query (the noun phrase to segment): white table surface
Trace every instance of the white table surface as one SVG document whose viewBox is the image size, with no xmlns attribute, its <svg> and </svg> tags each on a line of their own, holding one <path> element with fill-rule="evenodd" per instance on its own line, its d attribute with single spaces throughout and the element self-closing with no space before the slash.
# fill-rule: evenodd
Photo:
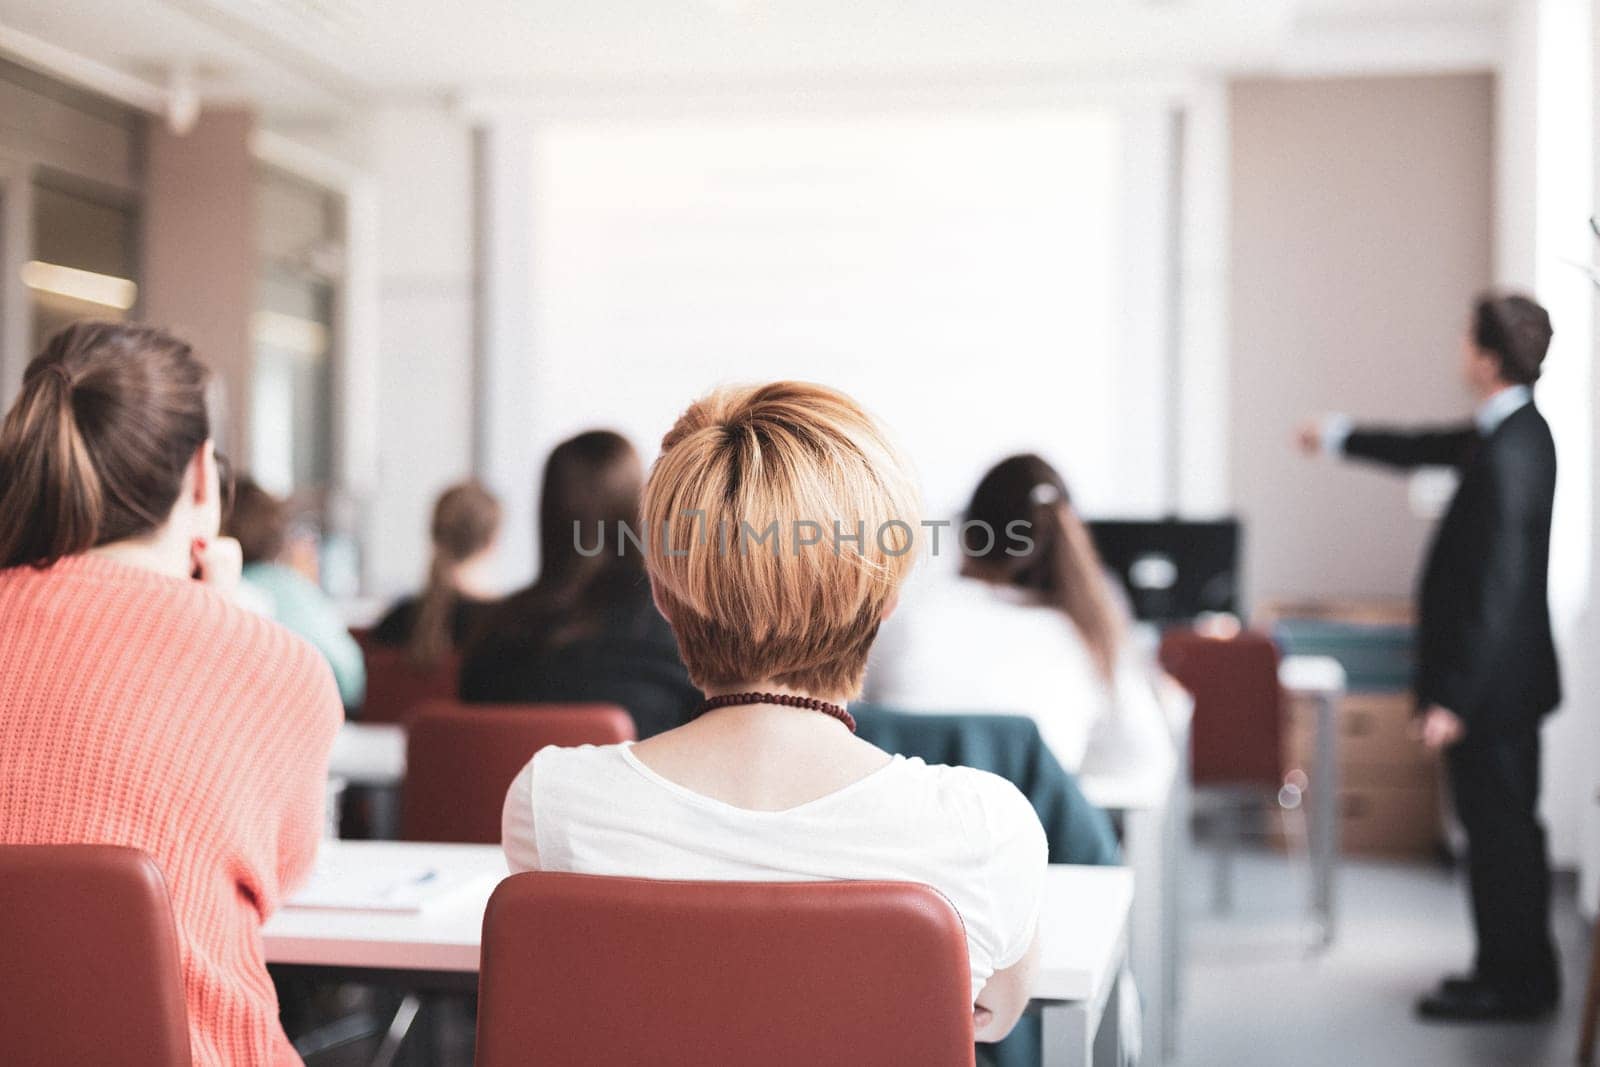
<svg viewBox="0 0 1600 1067">
<path fill-rule="evenodd" d="M 1091 804 L 1108 812 L 1141 811 L 1154 811 L 1165 807 L 1172 790 L 1177 783 L 1177 766 L 1175 762 L 1170 765 L 1129 771 L 1117 774 L 1083 773 L 1077 778 L 1080 790 Z"/>
<path fill-rule="evenodd" d="M 398 785 L 405 775 L 406 761 L 406 730 L 397 724 L 346 722 L 339 729 L 330 754 L 329 775 L 356 785 Z"/>
<path fill-rule="evenodd" d="M 262 929 L 268 963 L 353 968 L 470 972 L 478 970 L 482 915 L 495 883 L 508 872 L 499 846 L 350 841 L 326 841 L 322 848 L 337 851 L 336 862 L 357 862 L 368 856 L 387 861 L 399 857 L 416 864 L 483 873 L 483 885 L 419 914 L 283 907 Z M 1033 996 L 1046 1001 L 1097 1000 L 1120 972 L 1133 886 L 1132 873 L 1122 868 L 1056 866 L 1047 871 L 1041 926 L 1041 965 Z"/>
<path fill-rule="evenodd" d="M 482 916 L 494 886 L 509 873 L 500 846 L 327 840 L 322 843 L 323 861 L 359 862 L 367 856 L 384 861 L 401 858 L 407 862 L 453 871 L 470 871 L 484 875 L 482 884 L 452 897 L 431 909 L 415 913 L 387 913 L 283 906 L 262 929 L 267 962 L 335 967 L 467 972 L 478 970 Z"/>
<path fill-rule="evenodd" d="M 1343 692 L 1346 686 L 1346 674 L 1342 665 L 1337 659 L 1327 656 L 1291 655 L 1283 658 L 1280 664 L 1279 675 L 1280 684 L 1286 689 L 1296 692 L 1313 695 Z"/>
<path fill-rule="evenodd" d="M 1099 1001 L 1121 972 L 1127 945 L 1126 937 L 1134 885 L 1133 873 L 1125 868 L 1053 865 L 1048 868 L 1040 919 L 1041 963 L 1030 998 L 1045 1001 Z"/>
</svg>

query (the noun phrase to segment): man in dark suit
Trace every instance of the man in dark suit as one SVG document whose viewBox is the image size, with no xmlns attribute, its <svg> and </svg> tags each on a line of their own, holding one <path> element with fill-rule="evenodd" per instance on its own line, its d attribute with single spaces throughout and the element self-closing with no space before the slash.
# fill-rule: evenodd
<svg viewBox="0 0 1600 1067">
<path fill-rule="evenodd" d="M 1464 344 L 1464 374 L 1480 403 L 1472 422 L 1414 433 L 1356 426 L 1336 415 L 1301 429 L 1301 446 L 1403 468 L 1450 465 L 1460 473 L 1458 488 L 1431 546 L 1420 586 L 1416 690 L 1422 743 L 1445 754 L 1455 806 L 1468 838 L 1469 879 L 1478 952 L 1471 975 L 1446 979 L 1416 1005 L 1425 1019 L 1480 1020 L 1539 1017 L 1554 1009 L 1559 997 L 1558 967 L 1549 929 L 1550 879 L 1543 826 L 1538 819 L 1541 719 L 1560 701 L 1560 685 L 1547 599 L 1549 541 L 1556 470 L 1553 436 L 1530 395 L 1553 333 L 1547 311 L 1526 297 L 1488 295 L 1477 300 Z"/>
</svg>

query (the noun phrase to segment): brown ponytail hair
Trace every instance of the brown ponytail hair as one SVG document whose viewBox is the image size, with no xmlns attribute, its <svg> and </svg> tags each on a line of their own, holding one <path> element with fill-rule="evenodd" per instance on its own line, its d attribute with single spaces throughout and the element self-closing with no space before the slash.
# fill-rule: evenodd
<svg viewBox="0 0 1600 1067">
<path fill-rule="evenodd" d="M 1071 504 L 1067 486 L 1058 472 L 1044 459 L 1031 453 L 1008 457 L 989 470 L 977 486 L 966 511 L 966 521 L 987 524 L 991 537 L 961 537 L 962 550 L 967 556 L 966 573 L 990 581 L 1031 590 L 1062 610 L 1078 629 L 1101 676 L 1110 683 L 1124 636 L 1125 624 L 1086 526 Z M 1010 536 L 1012 522 L 1027 522 L 1032 547 L 1018 555 L 1020 542 Z"/>
<path fill-rule="evenodd" d="M 437 664 L 454 647 L 453 616 L 460 597 L 456 574 L 460 565 L 488 547 L 498 531 L 501 519 L 501 505 L 491 493 L 477 482 L 466 482 L 447 489 L 436 502 L 431 527 L 433 550 L 427 583 L 419 599 L 417 611 L 408 646 L 409 656 L 419 665 Z"/>
<path fill-rule="evenodd" d="M 208 372 L 186 343 L 162 331 L 146 326 L 91 321 L 73 324 L 55 335 L 25 369 L 21 394 L 0 425 L 0 567 L 27 565 L 43 568 L 93 547 L 148 534 L 164 524 L 178 499 L 186 468 L 211 434 L 205 396 Z"/>
</svg>

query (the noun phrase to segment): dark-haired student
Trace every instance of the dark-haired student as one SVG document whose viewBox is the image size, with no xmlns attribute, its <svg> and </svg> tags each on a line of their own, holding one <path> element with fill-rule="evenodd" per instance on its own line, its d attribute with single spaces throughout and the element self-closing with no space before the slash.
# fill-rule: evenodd
<svg viewBox="0 0 1600 1067">
<path fill-rule="evenodd" d="M 1470 974 L 1446 979 L 1416 1006 L 1424 1018 L 1462 1020 L 1528 1018 L 1548 1014 L 1559 1002 L 1559 970 L 1549 925 L 1550 880 L 1545 834 L 1537 813 L 1540 788 L 1540 722 L 1560 701 L 1560 681 L 1548 606 L 1548 560 L 1556 471 L 1554 437 L 1531 397 L 1553 334 L 1547 311 L 1525 296 L 1488 294 L 1476 300 L 1462 341 L 1462 375 L 1479 403 L 1471 421 L 1412 431 L 1354 425 L 1337 415 L 1302 427 L 1299 444 L 1308 453 L 1327 452 L 1405 469 L 1423 466 L 1455 467 L 1460 483 L 1431 546 L 1420 583 L 1415 686 L 1420 740 L 1430 749 L 1444 752 L 1457 813 L 1468 836 L 1470 892 L 1478 952 Z"/>
<path fill-rule="evenodd" d="M 430 524 L 431 554 L 427 581 L 420 594 L 399 599 L 373 628 L 372 639 L 383 644 L 404 647 L 418 666 L 434 666 L 465 643 L 488 619 L 496 602 L 482 573 L 495 548 L 503 514 L 499 500 L 477 482 L 465 482 L 446 489 L 436 501 Z"/>
<path fill-rule="evenodd" d="M 279 1023 L 276 996 L 264 963 L 260 927 L 311 866 L 322 827 L 327 759 L 342 714 L 330 670 L 308 643 L 232 601 L 241 566 L 239 545 L 218 535 L 222 493 L 205 396 L 207 373 L 186 344 L 156 329 L 109 323 L 83 323 L 57 334 L 25 370 L 22 392 L 0 427 L 0 763 L 0 843 L 115 843 L 149 852 L 164 874 L 176 921 L 194 1062 L 202 1067 L 299 1063 Z"/>
<path fill-rule="evenodd" d="M 638 454 L 626 439 L 611 431 L 589 431 L 557 445 L 546 463 L 539 518 L 541 571 L 537 580 L 499 605 L 467 648 L 460 679 L 461 699 L 476 703 L 601 701 L 618 704 L 630 712 L 641 739 L 682 724 L 700 697 L 681 661 L 670 629 L 652 601 L 638 542 L 618 534 L 624 524 L 637 529 L 644 472 Z"/>
</svg>

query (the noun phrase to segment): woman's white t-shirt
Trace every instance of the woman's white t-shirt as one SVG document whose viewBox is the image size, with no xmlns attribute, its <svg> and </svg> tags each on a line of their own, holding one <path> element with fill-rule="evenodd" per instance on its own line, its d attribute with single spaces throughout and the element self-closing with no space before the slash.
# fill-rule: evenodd
<svg viewBox="0 0 1600 1067">
<path fill-rule="evenodd" d="M 782 811 L 746 810 L 691 791 L 646 768 L 627 744 L 542 749 L 519 775 L 508 792 L 503 819 L 503 845 L 512 871 L 540 870 L 672 880 L 789 881 L 834 880 L 896 880 L 929 884 L 951 900 L 966 929 L 974 999 L 992 974 L 1019 962 L 1034 938 L 1047 860 L 1046 838 L 1034 810 L 1012 783 L 987 772 L 896 756 L 879 769 L 833 793 Z"/>
<path fill-rule="evenodd" d="M 1080 773 L 1121 773 L 1173 765 L 1177 755 L 1149 666 L 1128 641 L 1109 680 L 1099 672 L 1077 627 L 1058 607 L 1040 603 L 1024 591 L 963 577 L 924 572 L 908 587 L 895 613 L 882 625 L 866 676 L 866 699 L 906 713 L 1016 714 L 1034 719 L 1047 746 L 1067 770 Z"/>
</svg>

